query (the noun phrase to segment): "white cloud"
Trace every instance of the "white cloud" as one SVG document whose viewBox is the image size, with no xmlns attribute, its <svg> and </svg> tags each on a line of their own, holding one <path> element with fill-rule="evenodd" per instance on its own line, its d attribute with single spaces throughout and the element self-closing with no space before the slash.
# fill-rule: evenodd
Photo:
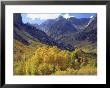
<svg viewBox="0 0 110 88">
<path fill-rule="evenodd" d="M 63 14 L 65 15 L 60 14 L 27 14 L 27 17 L 33 19 L 31 20 L 35 20 L 37 18 L 43 20 L 51 19 L 55 19 L 59 17 L 61 15 L 65 18 L 67 19 L 68 18 L 73 17 L 75 16 L 71 16 L 68 14 Z"/>
<path fill-rule="evenodd" d="M 36 20 L 34 19 L 38 18 L 42 20 L 50 19 L 54 19 L 58 17 L 58 16 L 62 14 L 27 14 L 27 17 L 33 19 L 31 20 Z"/>
<path fill-rule="evenodd" d="M 90 16 L 90 18 L 93 18 L 93 16 Z"/>
<path fill-rule="evenodd" d="M 68 18 L 73 17 L 75 16 L 70 16 L 69 14 L 66 14 L 62 16 L 67 19 Z"/>
</svg>

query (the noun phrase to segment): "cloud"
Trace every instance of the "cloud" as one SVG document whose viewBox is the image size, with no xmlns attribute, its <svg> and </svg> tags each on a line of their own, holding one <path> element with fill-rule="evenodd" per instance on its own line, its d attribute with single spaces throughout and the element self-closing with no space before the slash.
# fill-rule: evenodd
<svg viewBox="0 0 110 88">
<path fill-rule="evenodd" d="M 93 16 L 90 16 L 90 18 L 93 18 Z"/>
<path fill-rule="evenodd" d="M 71 16 L 68 14 L 64 14 L 63 17 L 67 19 L 68 18 L 73 17 L 75 16 Z"/>
<path fill-rule="evenodd" d="M 58 17 L 58 16 L 62 14 L 27 14 L 27 17 L 32 19 L 33 20 L 37 19 L 35 18 L 43 20 L 50 19 L 54 19 Z"/>
<path fill-rule="evenodd" d="M 27 14 L 27 17 L 30 18 L 31 18 L 31 20 L 39 19 L 42 20 L 52 19 L 56 19 L 57 18 L 61 15 L 65 18 L 67 19 L 68 18 L 73 17 L 75 16 L 71 16 L 68 14 L 62 14 L 64 15 L 60 14 Z"/>
</svg>

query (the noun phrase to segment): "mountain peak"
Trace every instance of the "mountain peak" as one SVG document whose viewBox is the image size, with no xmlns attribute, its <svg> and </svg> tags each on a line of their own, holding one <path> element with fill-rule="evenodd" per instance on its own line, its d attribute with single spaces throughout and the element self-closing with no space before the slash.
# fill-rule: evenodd
<svg viewBox="0 0 110 88">
<path fill-rule="evenodd" d="M 23 24 L 21 14 L 19 13 L 14 13 L 14 25 L 22 25 Z"/>
<path fill-rule="evenodd" d="M 60 21 L 65 20 L 67 20 L 61 15 L 57 18 L 56 19 L 57 21 L 62 20 Z"/>
</svg>

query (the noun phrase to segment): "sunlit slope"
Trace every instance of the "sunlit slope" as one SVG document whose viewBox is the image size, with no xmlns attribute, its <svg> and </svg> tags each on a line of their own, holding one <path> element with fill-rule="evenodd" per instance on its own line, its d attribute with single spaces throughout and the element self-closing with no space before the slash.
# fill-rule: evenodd
<svg viewBox="0 0 110 88">
<path fill-rule="evenodd" d="M 50 46 L 43 44 L 39 42 L 34 42 L 30 45 L 29 46 L 25 45 L 20 42 L 16 40 L 13 41 L 15 42 L 14 45 L 14 75 L 93 75 L 97 73 L 96 66 L 97 68 L 97 62 L 96 58 L 97 56 L 95 54 L 91 53 L 87 53 L 83 51 L 79 48 L 76 48 L 75 51 L 71 51 L 71 52 L 66 50 L 62 50 L 58 48 L 55 46 Z"/>
</svg>

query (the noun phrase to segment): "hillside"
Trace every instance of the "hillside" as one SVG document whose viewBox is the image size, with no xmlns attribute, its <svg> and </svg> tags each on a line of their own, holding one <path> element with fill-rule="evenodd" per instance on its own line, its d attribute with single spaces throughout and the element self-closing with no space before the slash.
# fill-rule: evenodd
<svg viewBox="0 0 110 88">
<path fill-rule="evenodd" d="M 17 40 L 14 40 L 14 75 L 96 75 L 97 73 L 97 68 L 96 70 L 97 64 L 97 58 L 96 60 L 97 55 L 92 53 L 89 53 L 85 52 L 78 48 L 75 49 L 75 51 L 70 52 L 66 50 L 63 50 L 59 49 L 55 46 L 48 46 L 44 44 L 37 42 L 39 43 L 34 42 L 30 44 L 32 45 L 27 46 L 23 44 Z"/>
<path fill-rule="evenodd" d="M 16 13 L 18 14 L 14 14 L 14 38 L 18 40 L 19 41 L 20 41 L 25 44 L 27 44 L 31 43 L 31 40 L 37 41 L 36 40 L 45 44 L 53 46 L 53 45 L 58 47 L 62 49 L 70 50 L 70 51 L 74 49 L 74 46 L 72 46 L 63 42 L 56 40 L 53 38 L 49 36 L 44 32 L 29 24 L 23 24 L 21 20 L 22 20 L 21 15 L 22 14 Z M 17 19 L 18 18 L 20 19 Z M 19 20 L 21 21 L 18 21 Z"/>
</svg>

